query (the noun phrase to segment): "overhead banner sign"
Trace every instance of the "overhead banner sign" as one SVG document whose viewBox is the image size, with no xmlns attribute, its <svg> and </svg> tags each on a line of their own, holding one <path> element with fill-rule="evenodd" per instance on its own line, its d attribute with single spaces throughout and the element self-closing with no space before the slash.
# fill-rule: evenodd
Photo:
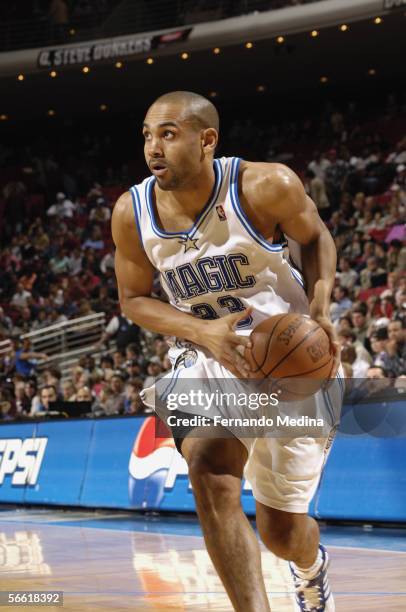
<svg viewBox="0 0 406 612">
<path fill-rule="evenodd" d="M 182 42 L 188 39 L 192 28 L 179 30 L 151 36 L 130 36 L 111 39 L 107 41 L 90 42 L 79 45 L 63 47 L 41 50 L 38 55 L 38 59 L 37 63 L 39 68 L 50 68 L 96 62 L 106 60 L 110 60 L 147 53 L 147 52 L 164 47 L 173 43 Z"/>
</svg>

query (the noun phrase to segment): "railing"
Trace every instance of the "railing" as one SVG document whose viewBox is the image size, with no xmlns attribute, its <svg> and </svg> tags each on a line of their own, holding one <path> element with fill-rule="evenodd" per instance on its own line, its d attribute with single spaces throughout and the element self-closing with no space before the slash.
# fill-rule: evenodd
<svg viewBox="0 0 406 612">
<path fill-rule="evenodd" d="M 73 43 L 81 41 L 183 26 L 218 20 L 259 11 L 266 11 L 293 5 L 293 0 L 212 0 L 197 2 L 193 0 L 146 0 L 142 1 L 124 0 L 107 14 L 94 12 L 81 18 L 72 16 L 66 26 L 54 26 L 46 15 L 40 17 L 17 21 L 0 21 L 0 51 Z M 297 0 L 296 4 L 305 4 L 321 0 Z"/>
<path fill-rule="evenodd" d="M 22 338 L 29 338 L 31 342 L 31 351 L 45 353 L 49 359 L 39 361 L 37 368 L 39 372 L 49 365 L 55 365 L 61 370 L 63 378 L 67 376 L 72 368 L 76 365 L 81 356 L 91 353 L 94 357 L 97 353 L 97 345 L 105 329 L 105 313 L 98 313 L 70 320 L 27 333 Z M 0 359 L 12 352 L 13 346 L 10 340 L 0 341 Z"/>
</svg>

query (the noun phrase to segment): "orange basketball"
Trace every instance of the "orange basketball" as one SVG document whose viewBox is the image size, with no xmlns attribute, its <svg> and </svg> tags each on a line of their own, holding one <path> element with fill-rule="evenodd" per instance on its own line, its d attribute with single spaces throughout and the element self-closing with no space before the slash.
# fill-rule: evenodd
<svg viewBox="0 0 406 612">
<path fill-rule="evenodd" d="M 273 379 L 280 389 L 288 391 L 282 399 L 294 400 L 309 396 L 318 391 L 329 376 L 333 363 L 333 357 L 330 351 L 330 343 L 326 332 L 310 317 L 296 313 L 285 313 L 270 317 L 258 325 L 251 334 L 252 348 L 245 351 L 245 355 L 250 365 L 253 378 L 262 379 Z"/>
</svg>

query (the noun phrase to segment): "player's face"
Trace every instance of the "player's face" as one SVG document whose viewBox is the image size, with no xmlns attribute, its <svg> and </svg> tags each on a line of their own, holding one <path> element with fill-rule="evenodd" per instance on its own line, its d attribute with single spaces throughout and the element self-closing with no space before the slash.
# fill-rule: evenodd
<svg viewBox="0 0 406 612">
<path fill-rule="evenodd" d="M 143 127 L 145 159 L 160 188 L 164 190 L 172 190 L 185 188 L 193 183 L 194 179 L 198 176 L 201 170 L 202 154 L 202 133 L 189 121 L 185 119 L 182 107 L 175 104 L 158 104 L 152 105 L 147 114 Z"/>
</svg>

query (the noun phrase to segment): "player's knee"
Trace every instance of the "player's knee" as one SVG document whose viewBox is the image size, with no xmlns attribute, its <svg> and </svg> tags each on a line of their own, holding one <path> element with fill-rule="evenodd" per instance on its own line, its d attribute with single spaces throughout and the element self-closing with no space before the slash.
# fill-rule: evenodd
<svg viewBox="0 0 406 612">
<path fill-rule="evenodd" d="M 240 484 L 236 481 L 235 477 L 228 474 L 221 470 L 214 469 L 212 465 L 207 460 L 196 458 L 189 463 L 189 475 L 198 509 L 206 514 L 217 514 L 225 512 L 234 512 L 236 507 L 240 505 Z"/>
<path fill-rule="evenodd" d="M 279 557 L 287 559 L 292 559 L 296 551 L 298 544 L 301 540 L 300 533 L 300 527 L 292 520 L 287 519 L 279 523 L 257 523 L 258 532 L 262 540 L 266 547 Z"/>
</svg>

